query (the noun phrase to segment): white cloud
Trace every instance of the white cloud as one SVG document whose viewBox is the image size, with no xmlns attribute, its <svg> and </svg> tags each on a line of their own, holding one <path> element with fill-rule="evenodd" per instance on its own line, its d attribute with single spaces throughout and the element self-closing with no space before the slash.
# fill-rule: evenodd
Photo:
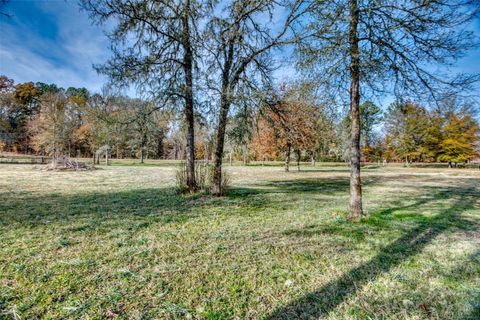
<svg viewBox="0 0 480 320">
<path fill-rule="evenodd" d="M 40 35 L 40 30 L 32 28 L 28 21 L 21 21 L 19 17 L 14 16 L 17 20 L 10 23 L 2 23 L 2 36 L 0 40 L 0 74 L 4 74 L 12 78 L 17 82 L 34 81 L 53 83 L 65 87 L 73 86 L 78 87 L 86 87 L 92 91 L 99 91 L 105 81 L 105 77 L 99 76 L 91 65 L 104 62 L 109 56 L 108 42 L 101 29 L 91 25 L 86 12 L 80 12 L 75 2 L 55 2 L 38 3 L 41 14 L 48 15 L 53 19 L 58 31 L 55 38 L 45 38 Z"/>
</svg>

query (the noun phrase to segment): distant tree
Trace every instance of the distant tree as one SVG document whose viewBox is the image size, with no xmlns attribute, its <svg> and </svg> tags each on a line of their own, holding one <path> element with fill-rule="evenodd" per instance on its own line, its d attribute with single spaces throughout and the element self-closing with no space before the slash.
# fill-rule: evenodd
<svg viewBox="0 0 480 320">
<path fill-rule="evenodd" d="M 14 80 L 9 78 L 8 77 L 4 75 L 0 75 L 0 92 L 6 92 L 11 91 L 14 87 Z"/>
<path fill-rule="evenodd" d="M 145 158 L 148 154 L 150 147 L 158 137 L 157 135 L 158 127 L 158 118 L 153 115 L 159 109 L 152 102 L 136 99 L 128 101 L 130 115 L 127 119 L 127 128 L 131 133 L 130 144 L 139 151 L 140 157 L 140 162 L 144 163 Z"/>
<path fill-rule="evenodd" d="M 361 129 L 361 133 L 363 137 L 364 142 L 364 146 L 369 147 L 374 139 L 373 133 L 376 126 L 380 124 L 382 119 L 382 113 L 379 107 L 369 100 L 360 105 Z"/>
<path fill-rule="evenodd" d="M 332 115 L 328 113 L 325 107 L 322 107 L 318 112 L 317 129 L 316 134 L 314 140 L 315 144 L 311 154 L 312 158 L 312 164 L 315 164 L 316 159 L 318 155 L 325 158 L 328 158 L 334 155 L 336 148 L 338 144 L 338 135 L 336 121 Z"/>
<path fill-rule="evenodd" d="M 474 157 L 475 145 L 479 140 L 478 134 L 479 130 L 478 126 L 470 115 L 460 116 L 460 117 L 455 114 L 450 114 L 443 129 L 443 139 L 440 143 L 440 154 L 438 158 L 440 161 L 449 163 L 449 167 L 452 167 L 452 163 L 456 164 L 469 161 Z"/>
<path fill-rule="evenodd" d="M 391 140 L 390 143 L 394 150 L 395 154 L 398 159 L 403 159 L 407 164 L 412 161 L 418 161 L 422 160 L 422 148 L 427 138 L 428 130 L 430 123 L 430 118 L 427 110 L 420 105 L 412 102 L 395 102 L 390 105 L 387 111 L 385 124 L 387 132 Z"/>
<path fill-rule="evenodd" d="M 64 89 L 60 87 L 59 87 L 55 84 L 49 84 L 41 82 L 37 82 L 36 81 L 35 86 L 38 90 L 40 95 L 42 95 L 46 93 L 57 93 L 63 91 L 64 91 Z"/>
<path fill-rule="evenodd" d="M 289 171 L 289 165 L 292 151 L 296 153 L 297 159 L 297 167 L 300 171 L 300 164 L 301 152 L 306 150 L 310 151 L 314 148 L 318 122 L 318 110 L 314 105 L 303 96 L 302 88 L 298 86 L 292 86 L 290 87 L 282 86 L 279 95 L 272 94 L 274 100 L 266 101 L 264 115 L 274 130 L 274 136 L 278 139 L 277 146 L 285 152 L 285 171 Z"/>
<path fill-rule="evenodd" d="M 442 128 L 446 119 L 436 112 L 429 111 L 427 123 L 423 130 L 425 130 L 423 140 L 420 146 L 418 146 L 418 152 L 421 161 L 428 161 L 432 162 L 437 160 L 441 148 L 440 144 L 443 138 Z"/>
<path fill-rule="evenodd" d="M 475 75 L 460 75 L 452 78 L 433 71 L 431 64 L 444 65 L 454 61 L 476 45 L 472 33 L 465 30 L 464 25 L 476 17 L 478 10 L 478 0 L 444 0 L 426 1 L 408 0 L 399 2 L 391 0 L 370 1 L 348 0 L 312 0 L 311 19 L 305 19 L 308 29 L 314 30 L 314 37 L 307 39 L 300 48 L 301 64 L 311 72 L 312 64 L 318 67 L 317 72 L 322 83 L 337 91 L 350 93 L 351 142 L 350 219 L 357 220 L 363 215 L 360 169 L 360 153 L 361 119 L 360 108 L 361 96 L 369 92 L 392 92 L 400 96 L 425 94 L 438 101 L 439 94 L 448 89 L 456 90 L 469 89 L 471 84 L 479 78 Z"/>
<path fill-rule="evenodd" d="M 3 76 L 1 79 L 1 105 L 2 112 L 1 128 L 5 147 L 13 151 L 22 151 L 27 152 L 30 150 L 29 145 L 29 138 L 27 125 L 29 120 L 34 117 L 38 109 L 38 104 L 39 92 L 32 82 L 28 82 L 14 85 L 13 80 Z"/>
<path fill-rule="evenodd" d="M 32 134 L 32 141 L 34 148 L 38 151 L 42 151 L 56 158 L 64 152 L 69 133 L 67 132 L 68 128 L 66 113 L 67 103 L 67 98 L 61 93 L 44 93 L 40 99 L 40 110 L 37 117 L 30 122 L 30 126 Z"/>
<path fill-rule="evenodd" d="M 279 136 L 279 133 L 274 126 L 271 119 L 268 120 L 263 116 L 259 114 L 256 124 L 254 128 L 252 139 L 250 145 L 252 151 L 255 159 L 264 161 L 267 160 L 275 160 L 282 148 L 285 143 L 281 139 Z"/>
<path fill-rule="evenodd" d="M 0 142 L 2 145 L 2 151 L 5 150 L 10 149 L 13 143 L 12 131 L 11 112 L 17 108 L 16 103 L 14 96 L 14 81 L 7 77 L 2 75 L 0 78 Z"/>
<path fill-rule="evenodd" d="M 237 151 L 242 157 L 244 166 L 248 163 L 249 151 L 249 145 L 251 141 L 253 136 L 254 126 L 254 121 L 255 117 L 253 108 L 247 103 L 249 102 L 244 102 L 240 107 L 238 111 L 231 120 L 231 125 L 227 133 L 228 138 L 237 149 Z"/>
<path fill-rule="evenodd" d="M 210 160 L 212 151 L 213 144 L 212 137 L 212 133 L 210 129 L 209 123 L 206 118 L 200 115 L 196 115 L 196 127 L 195 129 L 197 133 L 196 136 L 196 155 L 197 159 L 202 159 L 206 162 Z"/>
<path fill-rule="evenodd" d="M 75 148 L 77 151 L 77 156 L 83 157 L 91 153 L 91 150 L 94 143 L 94 138 L 93 133 L 92 124 L 87 122 L 81 125 L 72 132 L 72 138 L 75 144 Z"/>
</svg>

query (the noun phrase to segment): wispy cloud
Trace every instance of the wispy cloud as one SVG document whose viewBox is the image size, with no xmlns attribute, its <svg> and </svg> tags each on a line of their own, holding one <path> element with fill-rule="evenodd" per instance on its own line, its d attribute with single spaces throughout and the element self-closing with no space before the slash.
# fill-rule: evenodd
<svg viewBox="0 0 480 320">
<path fill-rule="evenodd" d="M 2 18 L 1 22 L 2 35 L 0 41 L 0 73 L 13 78 L 16 82 L 33 81 L 38 81 L 57 84 L 64 87 L 85 87 L 93 91 L 99 91 L 105 81 L 104 77 L 97 75 L 91 64 L 103 63 L 109 56 L 108 41 L 99 27 L 92 26 L 85 12 L 79 12 L 77 2 L 52 1 L 44 2 L 25 2 L 12 3 L 8 11 L 14 15 L 10 18 Z M 34 6 L 38 16 L 33 18 L 26 16 L 29 11 L 24 11 L 22 6 Z"/>
</svg>

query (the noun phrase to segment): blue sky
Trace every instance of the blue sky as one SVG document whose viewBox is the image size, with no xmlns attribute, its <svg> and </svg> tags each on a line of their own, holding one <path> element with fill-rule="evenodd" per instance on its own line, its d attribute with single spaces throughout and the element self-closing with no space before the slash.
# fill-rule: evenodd
<svg viewBox="0 0 480 320">
<path fill-rule="evenodd" d="M 108 41 L 100 27 L 92 25 L 86 13 L 80 11 L 76 1 L 53 0 L 46 1 L 24 0 L 12 0 L 3 10 L 10 14 L 11 18 L 0 17 L 0 74 L 4 74 L 18 82 L 33 81 L 39 81 L 57 84 L 64 87 L 74 86 L 87 88 L 94 91 L 100 91 L 105 79 L 94 71 L 91 65 L 104 62 L 109 56 Z"/>
<path fill-rule="evenodd" d="M 14 79 L 16 83 L 28 81 L 54 83 L 64 87 L 74 86 L 86 88 L 93 91 L 100 91 L 105 79 L 93 70 L 92 65 L 104 62 L 109 56 L 109 44 L 101 27 L 92 25 L 86 13 L 79 10 L 77 0 L 12 0 L 3 10 L 11 14 L 10 18 L 0 16 L 0 73 Z M 455 69 L 464 72 L 480 72 L 480 48 L 459 61 Z M 470 27 L 480 36 L 480 20 L 476 20 Z M 284 71 L 287 77 L 291 69 L 287 67 Z M 275 73 L 280 76 L 283 72 L 279 70 Z"/>
</svg>

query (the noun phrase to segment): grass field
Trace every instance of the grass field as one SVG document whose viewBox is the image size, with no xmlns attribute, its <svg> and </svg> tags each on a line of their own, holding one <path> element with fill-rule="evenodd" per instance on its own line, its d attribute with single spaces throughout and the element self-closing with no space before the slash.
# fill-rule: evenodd
<svg viewBox="0 0 480 320">
<path fill-rule="evenodd" d="M 11 319 L 326 319 L 480 319 L 480 171 L 467 169 L 439 169 L 386 167 L 364 169 L 364 204 L 368 217 L 355 225 L 347 221 L 348 167 L 305 167 L 303 172 L 284 173 L 281 167 L 227 167 L 233 183 L 228 195 L 219 199 L 201 195 L 179 196 L 174 189 L 175 166 L 111 166 L 88 172 L 47 172 L 31 165 L 1 164 L 0 169 L 0 318 Z"/>
</svg>

